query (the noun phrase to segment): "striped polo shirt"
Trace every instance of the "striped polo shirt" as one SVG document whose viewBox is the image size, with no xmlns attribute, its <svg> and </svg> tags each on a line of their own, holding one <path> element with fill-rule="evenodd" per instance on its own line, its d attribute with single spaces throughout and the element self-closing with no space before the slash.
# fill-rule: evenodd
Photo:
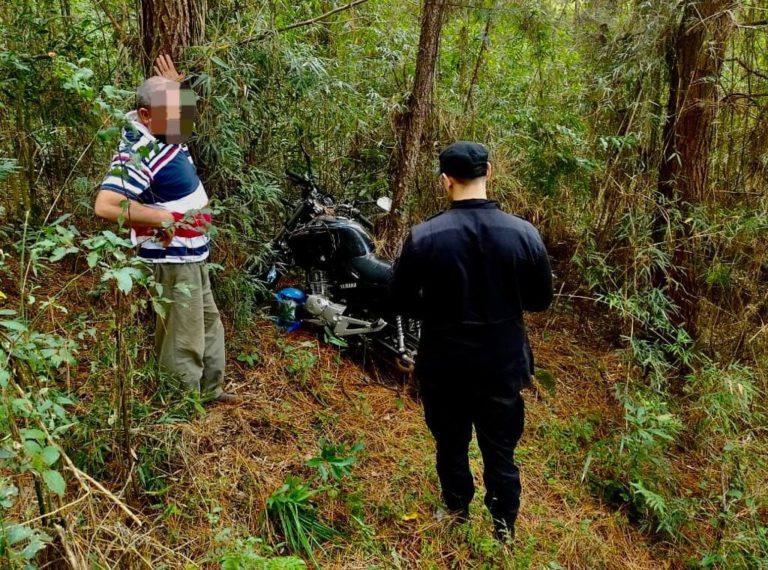
<svg viewBox="0 0 768 570">
<path fill-rule="evenodd" d="M 110 170 L 100 186 L 104 190 L 113 191 L 147 206 L 183 214 L 205 208 L 209 201 L 186 145 L 166 144 L 159 141 L 139 122 L 136 110 L 125 114 L 130 124 L 124 128 L 118 150 L 111 162 Z M 134 228 L 130 229 L 132 242 L 139 247 L 138 255 L 150 262 L 161 263 L 185 263 L 202 261 L 209 256 L 209 236 L 186 227 L 178 227 L 171 243 L 166 248 L 154 237 L 152 228 Z"/>
</svg>

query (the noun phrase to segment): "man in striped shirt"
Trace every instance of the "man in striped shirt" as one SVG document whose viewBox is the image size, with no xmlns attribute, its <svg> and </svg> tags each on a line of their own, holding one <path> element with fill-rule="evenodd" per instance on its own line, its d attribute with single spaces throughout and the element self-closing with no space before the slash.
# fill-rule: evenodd
<svg viewBox="0 0 768 570">
<path fill-rule="evenodd" d="M 156 354 L 160 367 L 179 376 L 190 389 L 198 393 L 203 401 L 235 402 L 238 398 L 222 391 L 225 362 L 224 329 L 212 293 L 206 260 L 209 255 L 209 238 L 207 231 L 212 216 L 204 211 L 209 201 L 185 142 L 191 133 L 195 110 L 195 94 L 177 81 L 159 75 L 146 80 L 137 90 L 136 109 L 126 114 L 128 123 L 123 132 L 118 151 L 96 197 L 95 214 L 112 222 L 123 218 L 131 228 L 131 239 L 138 248 L 138 256 L 153 265 L 155 280 L 163 286 L 163 297 L 171 301 L 157 318 L 156 333 Z M 171 63 L 161 58 L 157 63 Z"/>
</svg>

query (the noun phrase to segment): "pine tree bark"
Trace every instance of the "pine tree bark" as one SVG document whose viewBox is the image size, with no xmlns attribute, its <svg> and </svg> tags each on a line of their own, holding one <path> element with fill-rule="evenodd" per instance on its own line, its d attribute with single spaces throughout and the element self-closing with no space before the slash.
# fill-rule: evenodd
<svg viewBox="0 0 768 570">
<path fill-rule="evenodd" d="M 711 201 L 712 197 L 708 182 L 713 138 L 719 102 L 718 83 L 727 45 L 734 28 L 732 11 L 739 4 L 739 0 L 693 0 L 685 5 L 682 20 L 668 48 L 667 61 L 670 84 L 666 120 L 663 133 L 663 153 L 659 171 L 657 195 L 658 213 L 656 227 L 657 242 L 672 244 L 672 267 L 666 275 L 657 275 L 657 285 L 668 285 L 671 297 L 680 310 L 674 317 L 674 325 L 685 327 L 694 338 L 699 311 L 696 260 L 694 252 L 693 228 L 688 216 L 694 206 Z"/>
<path fill-rule="evenodd" d="M 169 54 L 175 62 L 179 60 L 182 48 L 200 43 L 204 37 L 205 27 L 205 16 L 207 8 L 207 0 L 141 0 L 140 15 L 140 25 L 142 44 L 142 59 L 146 76 L 152 75 L 152 65 L 156 57 L 161 54 Z"/>
<path fill-rule="evenodd" d="M 397 142 L 390 162 L 390 182 L 389 189 L 393 202 L 392 212 L 384 219 L 383 230 L 384 243 L 391 243 L 400 237 L 403 222 L 401 209 L 406 195 L 414 180 L 419 157 L 422 136 L 430 108 L 435 71 L 443 22 L 447 6 L 447 0 L 426 0 L 422 12 L 420 37 L 414 79 L 413 88 L 407 99 L 405 110 L 395 119 L 398 127 Z"/>
</svg>

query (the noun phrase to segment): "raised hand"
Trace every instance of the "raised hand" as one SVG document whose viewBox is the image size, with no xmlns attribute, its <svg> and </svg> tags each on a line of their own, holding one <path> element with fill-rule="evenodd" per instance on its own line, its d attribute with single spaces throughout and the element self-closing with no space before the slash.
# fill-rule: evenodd
<svg viewBox="0 0 768 570">
<path fill-rule="evenodd" d="M 160 54 L 157 58 L 153 67 L 154 71 L 157 76 L 161 76 L 171 80 L 181 82 L 184 78 L 183 74 L 178 73 L 170 56 L 166 54 Z"/>
</svg>

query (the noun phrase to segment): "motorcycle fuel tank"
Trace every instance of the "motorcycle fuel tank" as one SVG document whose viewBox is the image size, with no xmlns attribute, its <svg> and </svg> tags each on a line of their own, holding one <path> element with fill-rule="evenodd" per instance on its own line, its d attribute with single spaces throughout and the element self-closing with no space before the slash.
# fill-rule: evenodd
<svg viewBox="0 0 768 570">
<path fill-rule="evenodd" d="M 320 216 L 292 232 L 287 238 L 287 242 L 298 265 L 306 268 L 315 267 L 322 269 L 326 269 L 345 264 L 354 258 L 365 256 L 373 252 L 373 245 L 371 237 L 361 225 L 351 219 L 331 216 Z"/>
</svg>

